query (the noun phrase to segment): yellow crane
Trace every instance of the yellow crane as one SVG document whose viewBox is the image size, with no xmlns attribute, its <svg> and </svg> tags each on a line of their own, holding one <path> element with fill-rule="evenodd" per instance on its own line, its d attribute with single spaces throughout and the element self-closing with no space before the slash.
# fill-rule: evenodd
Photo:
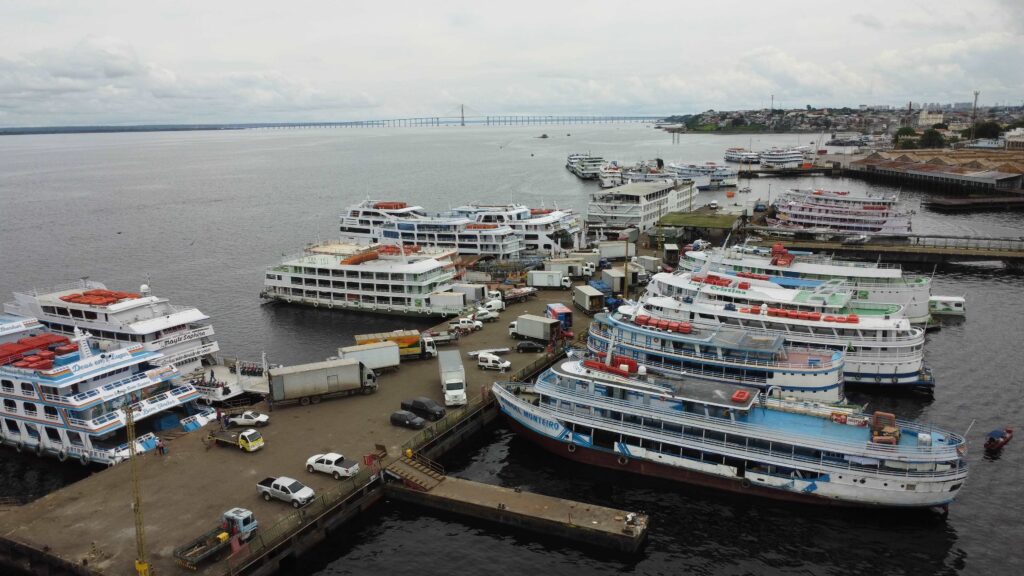
<svg viewBox="0 0 1024 576">
<path fill-rule="evenodd" d="M 134 414 L 131 406 L 127 406 L 123 408 L 125 416 L 132 486 L 132 508 L 135 525 L 135 532 L 137 552 L 135 562 L 135 570 L 139 576 L 152 576 L 151 567 L 146 559 L 144 522 L 141 504 L 140 484 L 138 471 Z"/>
</svg>

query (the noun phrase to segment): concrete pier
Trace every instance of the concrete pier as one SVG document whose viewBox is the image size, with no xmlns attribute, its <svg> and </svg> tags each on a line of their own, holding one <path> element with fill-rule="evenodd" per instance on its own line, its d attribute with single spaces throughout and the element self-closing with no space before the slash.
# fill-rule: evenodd
<svg viewBox="0 0 1024 576">
<path fill-rule="evenodd" d="M 153 451 L 140 456 L 139 471 L 149 560 L 157 574 L 185 574 L 173 561 L 173 549 L 215 526 L 222 511 L 238 506 L 252 510 L 260 524 L 259 535 L 233 557 L 199 567 L 199 574 L 271 574 L 379 499 L 384 491 L 367 465 L 356 478 L 337 481 L 327 475 L 306 473 L 305 460 L 313 454 L 334 451 L 356 459 L 383 449 L 394 458 L 411 446 L 436 459 L 497 417 L 493 404 L 479 392 L 509 375 L 474 369 L 466 351 L 514 345 L 507 333 L 507 323 L 523 313 L 542 314 L 547 302 L 570 302 L 568 291 L 542 291 L 537 298 L 509 306 L 499 321 L 486 324 L 482 331 L 465 336 L 457 345 L 465 361 L 470 401 L 466 408 L 449 410 L 449 416 L 419 433 L 390 425 L 388 418 L 404 399 L 422 395 L 441 400 L 437 360 L 405 361 L 398 371 L 381 375 L 378 393 L 273 410 L 270 424 L 261 430 L 267 445 L 256 454 L 202 444 L 207 428 L 168 440 L 169 455 L 162 456 Z M 0 512 L 0 573 L 67 574 L 132 574 L 135 554 L 134 520 L 130 507 L 130 471 L 128 465 L 98 470 L 93 475 L 24 506 L 12 506 Z M 266 476 L 292 476 L 315 490 L 318 498 L 297 512 L 283 502 L 259 499 L 254 485 Z M 543 362 L 544 354 L 507 354 L 514 371 Z M 290 363 L 288 358 L 271 358 L 276 362 Z M 266 412 L 265 404 L 253 407 Z"/>
<path fill-rule="evenodd" d="M 395 482 L 386 484 L 385 491 L 389 498 L 442 511 L 475 518 L 515 528 L 527 530 L 595 547 L 633 553 L 640 549 L 647 535 L 647 519 L 645 515 L 551 497 L 523 491 L 450 477 L 440 477 L 426 490 L 411 488 L 406 484 Z"/>
</svg>

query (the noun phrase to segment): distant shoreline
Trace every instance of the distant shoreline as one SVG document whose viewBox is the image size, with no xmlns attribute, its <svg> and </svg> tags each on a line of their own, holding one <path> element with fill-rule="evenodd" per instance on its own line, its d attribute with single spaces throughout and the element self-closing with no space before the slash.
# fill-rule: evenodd
<svg viewBox="0 0 1024 576">
<path fill-rule="evenodd" d="M 208 125 L 144 125 L 122 126 L 65 126 L 43 127 L 16 127 L 0 128 L 0 136 L 56 134 L 102 133 L 151 132 L 180 131 L 203 131 L 226 130 L 238 130 L 268 126 L 257 124 L 248 125 L 230 124 L 210 124 Z"/>
</svg>

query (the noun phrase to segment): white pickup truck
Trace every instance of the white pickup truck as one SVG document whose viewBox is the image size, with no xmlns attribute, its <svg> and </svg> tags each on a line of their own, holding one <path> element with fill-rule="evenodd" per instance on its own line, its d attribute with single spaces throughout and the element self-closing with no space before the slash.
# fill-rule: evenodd
<svg viewBox="0 0 1024 576">
<path fill-rule="evenodd" d="M 269 501 L 273 498 L 288 502 L 295 508 L 299 508 L 309 503 L 315 496 L 315 492 L 295 479 L 287 477 L 269 477 L 257 483 L 257 490 L 264 500 Z"/>
<path fill-rule="evenodd" d="M 255 411 L 248 410 L 230 417 L 228 419 L 228 424 L 234 426 L 243 426 L 247 427 L 258 426 L 266 426 L 269 422 L 269 416 Z"/>
<path fill-rule="evenodd" d="M 474 331 L 481 330 L 483 326 L 482 322 L 478 320 L 474 320 L 470 318 L 463 317 L 452 321 L 448 324 L 450 330 L 459 329 L 469 331 Z"/>
<path fill-rule="evenodd" d="M 306 463 L 307 471 L 311 473 L 319 472 L 331 475 L 337 480 L 354 476 L 359 472 L 360 468 L 358 462 L 346 459 L 341 453 L 333 453 L 317 454 L 309 458 Z"/>
</svg>

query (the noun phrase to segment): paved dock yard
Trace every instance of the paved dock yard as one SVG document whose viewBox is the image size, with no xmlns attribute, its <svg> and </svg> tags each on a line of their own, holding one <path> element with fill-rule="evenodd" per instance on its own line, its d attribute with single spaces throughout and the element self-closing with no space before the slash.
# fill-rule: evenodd
<svg viewBox="0 0 1024 576">
<path fill-rule="evenodd" d="M 206 429 L 178 437 L 167 443 L 170 453 L 164 457 L 152 452 L 139 457 L 147 550 L 150 562 L 159 575 L 186 573 L 173 562 L 173 549 L 216 525 L 222 512 L 236 506 L 252 509 L 263 528 L 270 527 L 295 511 L 284 502 L 265 502 L 257 496 L 255 484 L 265 476 L 292 476 L 319 492 L 338 484 L 327 475 L 306 473 L 305 460 L 315 453 L 335 451 L 357 459 L 374 451 L 375 444 L 384 444 L 392 456 L 416 433 L 389 425 L 388 416 L 406 398 L 422 395 L 441 400 L 437 360 L 404 361 L 399 371 L 382 375 L 378 393 L 326 401 L 317 405 L 282 407 L 271 412 L 271 424 L 261 430 L 267 442 L 263 450 L 251 454 L 222 447 L 207 448 L 202 442 Z M 108 574 L 131 574 L 135 554 L 134 523 L 130 508 L 130 466 L 122 465 L 104 470 L 27 505 L 0 512 L 0 535 L 77 564 L 87 562 L 89 568 Z M 542 314 L 547 302 L 563 302 L 571 306 L 569 291 L 545 291 L 524 303 L 509 306 L 498 321 L 485 324 L 484 330 L 464 337 L 458 345 L 465 363 L 470 397 L 479 396 L 481 388 L 504 376 L 495 372 L 476 370 L 466 351 L 515 345 L 507 334 L 507 323 L 524 313 Z M 514 371 L 535 361 L 540 355 L 508 353 Z M 199 573 L 224 573 L 224 562 L 201 566 Z M 577 310 L 575 331 L 585 330 L 587 318 Z M 275 362 L 290 363 L 288 358 L 272 358 Z"/>
</svg>

